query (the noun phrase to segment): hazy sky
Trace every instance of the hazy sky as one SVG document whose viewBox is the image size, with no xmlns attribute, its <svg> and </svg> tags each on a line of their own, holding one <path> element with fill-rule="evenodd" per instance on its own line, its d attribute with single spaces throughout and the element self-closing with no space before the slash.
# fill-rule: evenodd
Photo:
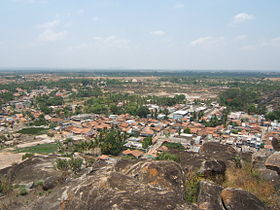
<svg viewBox="0 0 280 210">
<path fill-rule="evenodd" d="M 7 67 L 92 68 L 126 68 L 155 69 L 245 69 L 268 70 L 280 70 L 280 0 L 142 0 L 0 0 L 0 68 Z"/>
</svg>

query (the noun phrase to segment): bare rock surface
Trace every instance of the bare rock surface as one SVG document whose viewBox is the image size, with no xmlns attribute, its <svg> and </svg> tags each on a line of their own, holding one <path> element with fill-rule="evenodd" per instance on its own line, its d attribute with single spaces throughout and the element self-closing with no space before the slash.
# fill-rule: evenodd
<svg viewBox="0 0 280 210">
<path fill-rule="evenodd" d="M 229 146 L 220 144 L 216 142 L 207 142 L 202 145 L 199 151 L 199 154 L 204 156 L 208 159 L 214 159 L 224 161 L 227 165 L 230 164 L 231 160 L 232 162 L 237 155 L 237 154 L 236 150 L 233 147 Z"/>
<path fill-rule="evenodd" d="M 272 145 L 274 150 L 276 151 L 280 151 L 280 136 L 276 137 L 275 136 L 272 140 Z"/>
<path fill-rule="evenodd" d="M 224 188 L 212 182 L 208 181 L 201 181 L 199 187 L 198 204 L 199 210 L 252 210 L 266 210 L 267 208 L 257 197 L 250 193 L 246 191 L 240 189 L 228 188 Z"/>
<path fill-rule="evenodd" d="M 273 170 L 275 170 L 278 174 L 279 176 L 280 174 L 280 152 L 274 152 L 273 154 L 268 157 L 265 163 L 266 168 Z"/>
<path fill-rule="evenodd" d="M 34 156 L 33 158 L 27 159 L 21 163 L 8 167 L 4 169 L 0 170 L 0 175 L 8 177 L 10 181 L 16 184 L 23 182 L 25 182 L 41 180 L 45 179 L 50 176 L 59 176 L 61 173 L 54 168 L 53 162 L 55 159 L 55 157 L 39 156 Z"/>
<path fill-rule="evenodd" d="M 255 196 L 252 194 L 243 190 L 230 188 L 225 188 L 227 189 L 222 190 L 221 195 L 222 200 L 225 207 L 228 210 L 267 210 L 266 206 Z"/>
<path fill-rule="evenodd" d="M 199 168 L 199 173 L 204 175 L 206 177 L 211 177 L 217 175 L 222 175 L 224 174 L 226 170 L 226 166 L 225 162 L 224 162 L 220 160 L 207 160 L 203 161 L 200 170 Z"/>
<path fill-rule="evenodd" d="M 210 181 L 200 181 L 198 191 L 197 204 L 190 205 L 185 201 L 186 190 L 192 190 L 186 187 L 186 181 L 187 173 L 197 173 L 203 175 L 203 179 L 217 175 L 224 174 L 227 166 L 226 164 L 231 164 L 233 159 L 237 154 L 235 150 L 230 147 L 214 143 L 206 143 L 199 153 L 189 153 L 180 151 L 180 164 L 173 161 L 142 160 L 132 159 L 122 159 L 114 161 L 109 161 L 95 160 L 88 166 L 77 173 L 63 172 L 56 169 L 54 163 L 59 156 L 34 156 L 16 165 L 0 170 L 0 178 L 4 177 L 10 182 L 10 186 L 18 185 L 23 183 L 28 188 L 28 192 L 25 196 L 18 195 L 14 189 L 7 195 L 0 197 L 0 209 L 15 210 L 74 210 L 79 209 L 84 210 L 101 210 L 117 209 L 121 210 L 132 209 L 143 209 L 152 210 L 156 209 L 199 210 L 225 210 L 236 209 L 241 210 L 246 209 L 266 209 L 263 203 L 251 194 L 242 190 L 228 188 L 224 189 L 220 186 Z M 276 175 L 270 169 L 262 168 L 268 177 Z M 266 165 L 271 155 L 266 161 Z M 18 187 L 17 192 L 21 192 Z M 40 186 L 37 181 L 41 182 Z"/>
<path fill-rule="evenodd" d="M 51 195 L 43 198 L 29 206 L 32 209 L 72 209 L 158 209 L 193 209 L 193 206 L 186 205 L 184 200 L 183 173 L 181 167 L 177 163 L 170 161 L 141 161 L 137 162 L 124 162 L 117 164 L 115 168 L 113 165 L 108 165 L 101 168 L 97 171 L 87 175 L 82 176 L 55 193 L 55 195 Z M 52 205 L 45 205 L 49 203 Z"/>
<path fill-rule="evenodd" d="M 203 210 L 225 210 L 221 199 L 220 194 L 223 188 L 220 186 L 210 182 L 205 181 L 201 181 L 200 184 L 199 188 L 198 203 L 200 209 Z"/>
<path fill-rule="evenodd" d="M 200 153 L 188 152 L 183 151 L 178 153 L 178 155 L 180 158 L 180 163 L 182 167 L 186 172 L 191 171 L 199 171 L 203 174 L 207 176 L 210 175 L 215 175 L 224 174 L 225 171 L 228 165 L 233 164 L 234 157 L 235 158 L 237 154 L 237 153 L 231 146 L 223 145 L 222 145 L 218 143 L 211 142 L 209 143 L 205 143 L 201 148 L 199 152 Z"/>
<path fill-rule="evenodd" d="M 251 161 L 254 168 L 265 168 L 265 162 L 268 157 L 272 154 L 272 152 L 262 149 L 257 152 L 256 152 L 252 155 L 252 159 Z"/>
<path fill-rule="evenodd" d="M 203 161 L 205 161 L 206 160 L 204 156 L 197 153 L 192 152 L 188 152 L 182 151 L 183 152 L 179 152 L 178 155 L 180 158 L 180 163 L 182 167 L 185 171 L 194 171 L 200 169 L 202 165 Z"/>
</svg>

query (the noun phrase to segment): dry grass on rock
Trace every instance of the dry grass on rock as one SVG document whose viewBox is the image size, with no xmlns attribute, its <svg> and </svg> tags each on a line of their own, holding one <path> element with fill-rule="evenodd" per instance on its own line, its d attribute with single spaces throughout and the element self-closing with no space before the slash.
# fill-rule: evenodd
<svg viewBox="0 0 280 210">
<path fill-rule="evenodd" d="M 253 194 L 259 198 L 261 200 L 271 206 L 277 206 L 277 202 L 280 198 L 277 194 L 275 189 L 272 183 L 269 182 L 262 179 L 259 173 L 248 164 L 241 168 L 228 168 L 226 172 L 226 179 L 223 185 L 224 187 L 239 188 L 240 188 L 249 192 Z"/>
</svg>

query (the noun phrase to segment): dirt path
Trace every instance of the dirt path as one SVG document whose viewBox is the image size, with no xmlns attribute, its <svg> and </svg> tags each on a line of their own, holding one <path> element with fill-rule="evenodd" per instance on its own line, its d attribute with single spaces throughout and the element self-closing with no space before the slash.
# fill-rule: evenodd
<svg viewBox="0 0 280 210">
<path fill-rule="evenodd" d="M 4 150 L 0 151 L 0 169 L 2 169 L 10 166 L 14 164 L 15 163 L 20 163 L 22 160 L 22 155 L 24 154 L 20 153 L 15 153 L 8 150 Z"/>
</svg>

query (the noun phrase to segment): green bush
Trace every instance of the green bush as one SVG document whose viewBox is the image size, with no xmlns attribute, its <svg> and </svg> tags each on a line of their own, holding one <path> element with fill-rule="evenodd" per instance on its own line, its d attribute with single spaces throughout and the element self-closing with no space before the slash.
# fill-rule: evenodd
<svg viewBox="0 0 280 210">
<path fill-rule="evenodd" d="M 50 137 L 54 137 L 54 133 L 47 132 L 49 133 L 46 134 Z"/>
<path fill-rule="evenodd" d="M 80 171 L 83 163 L 83 160 L 79 158 L 72 158 L 68 160 L 66 159 L 57 159 L 56 162 L 56 168 L 60 170 L 65 171 L 71 170 L 76 173 Z"/>
<path fill-rule="evenodd" d="M 234 129 L 230 131 L 234 134 L 237 134 L 241 131 L 238 129 Z"/>
<path fill-rule="evenodd" d="M 233 160 L 235 164 L 236 168 L 242 168 L 241 157 L 238 155 L 236 155 L 233 159 Z"/>
<path fill-rule="evenodd" d="M 265 117 L 267 117 L 265 118 L 272 121 L 277 120 L 279 121 L 280 119 L 280 110 L 277 110 L 267 113 Z"/>
<path fill-rule="evenodd" d="M 22 156 L 22 160 L 23 160 L 33 157 L 35 155 L 32 153 L 27 153 Z"/>
<path fill-rule="evenodd" d="M 179 162 L 179 157 L 177 155 L 166 152 L 163 152 L 159 154 L 157 158 L 157 160 L 170 160 L 174 161 Z"/>
<path fill-rule="evenodd" d="M 57 159 L 55 163 L 57 169 L 64 171 L 66 171 L 70 169 L 68 162 L 68 160 L 66 159 Z"/>
<path fill-rule="evenodd" d="M 73 151 L 78 152 L 83 152 L 91 149 L 95 147 L 96 145 L 94 141 L 85 141 L 83 142 L 77 143 L 73 145 Z"/>
<path fill-rule="evenodd" d="M 191 134 L 191 132 L 190 128 L 185 128 L 183 132 L 187 134 Z"/>
<path fill-rule="evenodd" d="M 73 159 L 75 158 L 71 158 L 71 160 L 69 162 L 70 167 L 72 170 L 73 171 L 76 173 L 80 171 L 83 163 L 83 160 L 79 158 Z"/>
<path fill-rule="evenodd" d="M 39 180 L 34 183 L 34 187 L 41 186 L 43 185 L 44 181 L 43 180 Z"/>
<path fill-rule="evenodd" d="M 187 179 L 185 183 L 185 200 L 189 203 L 193 203 L 197 202 L 197 198 L 199 193 L 199 184 L 203 179 L 204 178 L 195 173 L 190 173 L 189 175 L 188 173 Z"/>
<path fill-rule="evenodd" d="M 25 186 L 20 186 L 19 189 L 19 195 L 24 196 L 28 194 L 28 191 Z"/>
<path fill-rule="evenodd" d="M 146 149 L 151 145 L 152 145 L 152 137 L 148 137 L 144 138 L 144 139 L 142 143 L 142 146 L 145 150 Z"/>
</svg>

